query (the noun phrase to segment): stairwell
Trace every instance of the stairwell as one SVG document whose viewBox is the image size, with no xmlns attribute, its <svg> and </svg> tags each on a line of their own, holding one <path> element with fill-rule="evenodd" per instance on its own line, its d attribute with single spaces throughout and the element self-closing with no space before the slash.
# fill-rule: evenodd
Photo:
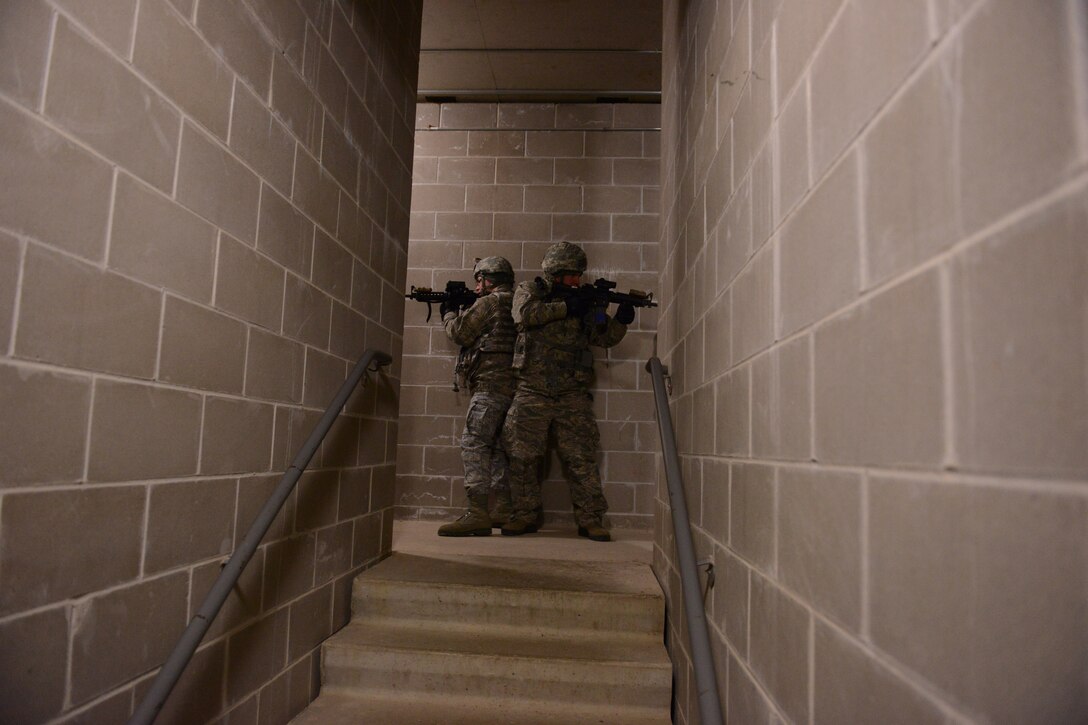
<svg viewBox="0 0 1088 725">
<path fill-rule="evenodd" d="M 437 524 L 397 521 L 393 555 L 354 580 L 351 623 L 323 644 L 321 696 L 293 721 L 296 725 L 444 723 L 587 723 L 662 724 L 670 722 L 671 666 L 662 639 L 664 616 L 663 596 L 639 541 L 599 544 L 573 538 L 573 531 L 558 530 L 514 541 L 498 537 L 462 540 L 439 539 L 433 534 Z"/>
</svg>

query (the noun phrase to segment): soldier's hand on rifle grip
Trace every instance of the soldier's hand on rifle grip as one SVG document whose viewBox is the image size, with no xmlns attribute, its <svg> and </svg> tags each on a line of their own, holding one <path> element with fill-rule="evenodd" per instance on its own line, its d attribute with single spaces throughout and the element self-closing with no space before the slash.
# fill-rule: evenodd
<svg viewBox="0 0 1088 725">
<path fill-rule="evenodd" d="M 443 320 L 447 313 L 456 311 L 458 308 L 454 303 L 450 302 L 442 302 L 439 307 L 440 312 L 440 316 Z"/>
<path fill-rule="evenodd" d="M 635 317 L 635 310 L 633 305 L 624 303 L 619 305 L 616 314 L 614 315 L 614 319 L 621 324 L 628 325 L 634 321 Z"/>
<path fill-rule="evenodd" d="M 566 318 L 579 318 L 584 316 L 589 310 L 589 305 L 586 300 L 580 298 L 574 295 L 570 295 L 563 299 L 567 309 Z"/>
</svg>

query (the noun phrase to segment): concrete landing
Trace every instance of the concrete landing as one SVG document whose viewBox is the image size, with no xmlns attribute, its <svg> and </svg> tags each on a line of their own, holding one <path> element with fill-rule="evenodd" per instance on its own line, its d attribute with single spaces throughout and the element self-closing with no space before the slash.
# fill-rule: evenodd
<svg viewBox="0 0 1088 725">
<path fill-rule="evenodd" d="M 548 524 L 537 533 L 515 537 L 502 536 L 496 528 L 490 537 L 437 537 L 437 529 L 443 522 L 396 520 L 393 526 L 392 550 L 411 554 L 444 556 L 465 554 L 496 557 L 532 558 L 565 561 L 595 561 L 602 562 L 633 561 L 652 564 L 653 548 L 652 531 L 625 529 L 612 529 L 613 542 L 595 542 L 577 536 L 575 526 L 568 524 Z"/>
</svg>

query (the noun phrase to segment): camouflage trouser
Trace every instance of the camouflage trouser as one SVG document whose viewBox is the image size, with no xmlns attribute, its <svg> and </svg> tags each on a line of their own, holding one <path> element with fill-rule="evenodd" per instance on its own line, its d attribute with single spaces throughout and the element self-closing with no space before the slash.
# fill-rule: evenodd
<svg viewBox="0 0 1088 725">
<path fill-rule="evenodd" d="M 486 495 L 491 491 L 507 490 L 507 458 L 501 439 L 504 420 L 511 402 L 509 397 L 491 392 L 477 392 L 472 395 L 461 440 L 462 459 L 465 473 L 464 484 L 468 496 Z"/>
<path fill-rule="evenodd" d="M 503 438 L 510 460 L 510 484 L 513 512 L 511 520 L 535 520 L 537 510 L 541 505 L 541 484 L 538 474 L 540 463 L 546 451 L 549 428 L 553 429 L 556 437 L 557 451 L 567 476 L 576 520 L 579 525 L 601 524 L 607 508 L 596 458 L 599 447 L 599 433 L 589 394 L 579 390 L 554 397 L 518 389 L 509 410 L 503 432 Z"/>
</svg>

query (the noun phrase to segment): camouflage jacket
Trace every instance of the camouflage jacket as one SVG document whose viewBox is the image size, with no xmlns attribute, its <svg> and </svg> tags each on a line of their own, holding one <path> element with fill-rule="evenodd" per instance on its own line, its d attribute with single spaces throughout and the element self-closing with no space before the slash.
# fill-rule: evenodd
<svg viewBox="0 0 1088 725">
<path fill-rule="evenodd" d="M 536 392 L 553 395 L 588 389 L 593 377 L 594 357 L 588 346 L 611 347 L 620 342 L 626 334 L 627 327 L 607 315 L 604 323 L 598 325 L 585 319 L 566 318 L 566 304 L 562 301 L 547 301 L 552 287 L 545 279 L 539 278 L 533 281 L 520 283 L 514 293 L 512 315 L 519 334 L 515 346 L 513 366 L 520 385 Z"/>
<path fill-rule="evenodd" d="M 512 397 L 516 385 L 512 369 L 512 355 L 516 333 L 511 316 L 512 295 L 510 285 L 499 285 L 490 293 L 480 298 L 462 313 L 448 312 L 443 318 L 444 328 L 449 339 L 461 347 L 455 374 L 455 381 L 475 392 L 490 392 Z"/>
</svg>

